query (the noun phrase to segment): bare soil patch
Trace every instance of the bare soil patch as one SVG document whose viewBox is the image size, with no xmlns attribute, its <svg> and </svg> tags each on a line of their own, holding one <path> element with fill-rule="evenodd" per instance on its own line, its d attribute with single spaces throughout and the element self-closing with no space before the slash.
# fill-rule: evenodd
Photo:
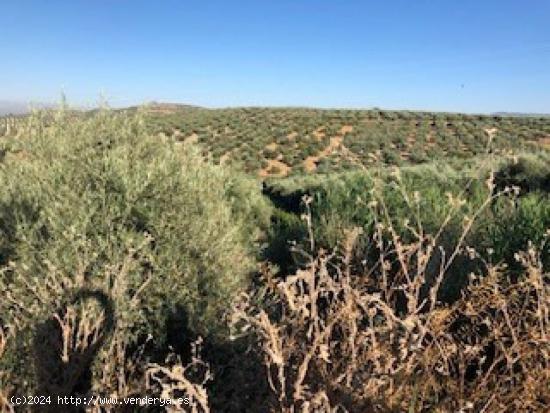
<svg viewBox="0 0 550 413">
<path fill-rule="evenodd" d="M 298 133 L 296 132 L 292 132 L 287 135 L 287 139 L 291 141 L 295 140 L 298 135 Z"/>
<path fill-rule="evenodd" d="M 232 152 L 233 151 L 228 151 L 221 156 L 219 161 L 220 165 L 222 165 L 228 162 L 231 156 Z"/>
<path fill-rule="evenodd" d="M 318 141 L 322 141 L 323 140 L 325 136 L 325 131 L 324 133 L 325 127 L 319 127 L 313 133 L 313 135 Z"/>
<path fill-rule="evenodd" d="M 342 127 L 340 133 L 343 135 L 347 133 L 351 133 L 353 130 L 353 126 L 351 125 L 345 125 L 343 126 Z"/>
<path fill-rule="evenodd" d="M 345 134 L 352 132 L 354 126 L 348 125 L 343 125 L 340 131 L 340 135 L 335 136 L 330 139 L 328 146 L 316 155 L 307 157 L 304 161 L 304 169 L 308 172 L 312 172 L 316 170 L 319 161 L 333 153 L 337 148 L 341 147 Z"/>
<path fill-rule="evenodd" d="M 279 160 L 267 160 L 268 165 L 264 168 L 259 171 L 259 177 L 284 177 L 288 175 L 291 170 L 290 166 Z"/>
<path fill-rule="evenodd" d="M 184 143 L 187 144 L 193 144 L 198 142 L 198 136 L 195 132 L 184 139 Z"/>
<path fill-rule="evenodd" d="M 435 137 L 435 132 L 433 131 L 429 131 L 426 138 L 427 146 L 431 148 L 435 147 L 436 146 Z"/>
<path fill-rule="evenodd" d="M 538 143 L 543 147 L 547 149 L 550 149 L 550 135 L 546 135 L 548 136 L 543 137 L 538 140 Z"/>
<path fill-rule="evenodd" d="M 485 132 L 491 141 L 498 132 L 498 128 L 492 127 L 494 128 L 487 128 L 483 130 Z"/>
</svg>

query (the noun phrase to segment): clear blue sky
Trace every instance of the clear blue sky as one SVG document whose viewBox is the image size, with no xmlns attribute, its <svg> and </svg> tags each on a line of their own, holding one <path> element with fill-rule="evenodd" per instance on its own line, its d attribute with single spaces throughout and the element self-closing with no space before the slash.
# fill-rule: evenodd
<svg viewBox="0 0 550 413">
<path fill-rule="evenodd" d="M 93 104 L 102 92 L 113 105 L 150 101 L 175 101 L 215 107 L 253 105 L 271 106 L 368 107 L 427 109 L 478 112 L 505 111 L 550 112 L 550 0 L 387 0 L 383 1 L 309 0 L 202 1 L 188 0 L 6 0 L 0 4 L 0 100 L 53 101 L 63 88 L 72 104 Z"/>
</svg>

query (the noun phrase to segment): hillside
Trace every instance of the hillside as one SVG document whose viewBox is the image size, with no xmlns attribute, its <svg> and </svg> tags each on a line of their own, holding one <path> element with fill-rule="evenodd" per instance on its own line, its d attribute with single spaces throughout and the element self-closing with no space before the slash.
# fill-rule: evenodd
<svg viewBox="0 0 550 413">
<path fill-rule="evenodd" d="M 193 141 L 203 146 L 215 162 L 234 164 L 248 172 L 264 177 L 281 177 L 306 173 L 322 173 L 352 169 L 359 164 L 368 166 L 381 163 L 391 165 L 419 164 L 438 159 L 464 159 L 491 151 L 498 154 L 507 153 L 512 150 L 537 150 L 550 147 L 550 117 L 489 116 L 419 112 L 367 110 L 324 110 L 301 108 L 244 108 L 224 109 L 176 108 L 172 110 L 148 110 L 148 121 L 153 131 L 180 141 Z"/>
<path fill-rule="evenodd" d="M 244 108 L 208 109 L 190 105 L 154 102 L 141 108 L 133 107 L 117 110 L 131 115 L 139 109 L 143 111 L 149 129 L 163 139 L 197 143 L 215 163 L 234 165 L 239 169 L 262 178 L 272 178 L 310 174 L 338 172 L 377 165 L 391 165 L 402 166 L 428 163 L 435 160 L 460 161 L 488 153 L 504 155 L 516 152 L 535 152 L 550 149 L 550 116 L 533 116 L 469 115 L 463 114 L 375 110 L 327 110 L 304 108 Z M 26 117 L 0 117 L 0 135 L 17 133 L 18 126 Z M 98 111 L 71 111 L 74 116 L 90 116 Z"/>
</svg>

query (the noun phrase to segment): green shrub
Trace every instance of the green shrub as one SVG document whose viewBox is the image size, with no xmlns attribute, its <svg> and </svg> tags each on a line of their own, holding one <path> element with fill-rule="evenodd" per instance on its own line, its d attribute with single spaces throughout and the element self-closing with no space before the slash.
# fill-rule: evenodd
<svg viewBox="0 0 550 413">
<path fill-rule="evenodd" d="M 36 127 L 36 118 L 29 121 L 31 127 L 18 143 L 21 156 L 7 157 L 0 165 L 0 265 L 7 266 L 0 274 L 0 289 L 12 299 L 0 301 L 0 320 L 9 324 L 17 322 L 29 328 L 54 313 L 59 302 L 72 300 L 81 288 L 99 290 L 108 296 L 114 291 L 123 291 L 126 296 L 109 298 L 122 306 L 113 310 L 126 320 L 130 342 L 151 333 L 157 345 L 162 345 L 168 314 L 184 312 L 190 330 L 215 336 L 224 332 L 223 315 L 232 299 L 247 283 L 249 275 L 256 267 L 257 241 L 262 227 L 268 226 L 270 211 L 261 194 L 257 182 L 205 161 L 195 147 L 167 142 L 162 144 L 145 130 L 141 115 L 130 116 L 101 112 L 87 119 L 76 119 L 66 122 L 62 112 L 56 122 L 45 129 Z M 139 291 L 141 305 L 132 308 L 132 298 Z M 123 266 L 129 257 L 140 265 Z M 24 314 L 13 310 L 20 307 L 25 309 Z"/>
<path fill-rule="evenodd" d="M 498 203 L 493 206 L 490 219 L 481 222 L 479 231 L 473 244 L 481 248 L 493 250 L 491 259 L 495 262 L 505 261 L 508 265 L 520 270 L 520 266 L 516 261 L 514 255 L 516 251 L 527 250 L 531 244 L 539 248 L 543 246 L 540 252 L 544 268 L 550 268 L 550 245 L 545 241 L 545 237 L 550 227 L 550 200 L 548 196 L 540 193 L 531 193 L 518 199 L 500 199 Z"/>
<path fill-rule="evenodd" d="M 528 248 L 529 241 L 540 248 L 550 224 L 550 204 L 547 193 L 535 193 L 517 198 L 503 197 L 491 204 L 487 203 L 491 194 L 486 182 L 489 170 L 488 164 L 484 166 L 477 161 L 470 164 L 453 166 L 448 163 L 433 163 L 411 167 L 401 167 L 396 175 L 386 169 L 374 170 L 369 173 L 356 172 L 319 176 L 316 180 L 287 182 L 289 186 L 301 188 L 314 196 L 311 204 L 312 228 L 316 248 L 333 250 L 349 228 L 360 227 L 363 233 L 358 239 L 354 253 L 358 263 L 373 252 L 372 238 L 374 219 L 373 213 L 380 214 L 382 205 L 378 202 L 377 210 L 371 207 L 372 202 L 383 200 L 388 220 L 403 242 L 410 242 L 416 236 L 412 229 L 419 230 L 416 224 L 421 223 L 422 233 L 437 234 L 443 222 L 447 223 L 440 234 L 437 243 L 448 255 L 458 242 L 463 230 L 465 220 L 477 216 L 464 241 L 464 245 L 476 246 L 484 259 L 513 265 L 515 252 Z M 477 268 L 478 262 L 465 256 L 458 256 L 448 273 L 448 279 L 442 287 L 441 292 L 445 298 L 451 300 L 456 297 L 466 280 L 468 273 Z M 454 203 L 450 199 L 460 200 L 460 206 L 453 210 Z M 542 258 L 546 269 L 550 263 L 547 258 Z M 547 246 L 541 250 L 549 257 Z M 433 269 L 439 265 L 435 261 L 429 268 Z M 302 246 L 307 249 L 309 244 L 303 240 Z"/>
<path fill-rule="evenodd" d="M 503 189 L 508 186 L 518 186 L 523 193 L 538 191 L 542 191 L 546 193 L 550 193 L 550 156 L 544 152 L 537 155 L 530 154 L 519 157 L 514 161 L 509 161 L 503 164 L 496 173 L 495 179 L 497 187 Z"/>
</svg>

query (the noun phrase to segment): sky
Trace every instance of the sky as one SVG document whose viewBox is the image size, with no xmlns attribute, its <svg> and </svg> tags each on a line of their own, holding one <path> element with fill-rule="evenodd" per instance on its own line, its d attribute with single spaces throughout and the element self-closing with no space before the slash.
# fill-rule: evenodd
<svg viewBox="0 0 550 413">
<path fill-rule="evenodd" d="M 56 101 L 63 90 L 72 105 L 93 105 L 101 98 L 117 106 L 155 101 L 188 103 L 210 107 L 243 106 L 295 106 L 408 109 L 466 112 L 493 112 L 500 111 L 550 113 L 550 0 L 381 0 L 257 0 L 253 1 L 209 0 L 0 0 L 0 100 L 47 102 Z"/>
</svg>

